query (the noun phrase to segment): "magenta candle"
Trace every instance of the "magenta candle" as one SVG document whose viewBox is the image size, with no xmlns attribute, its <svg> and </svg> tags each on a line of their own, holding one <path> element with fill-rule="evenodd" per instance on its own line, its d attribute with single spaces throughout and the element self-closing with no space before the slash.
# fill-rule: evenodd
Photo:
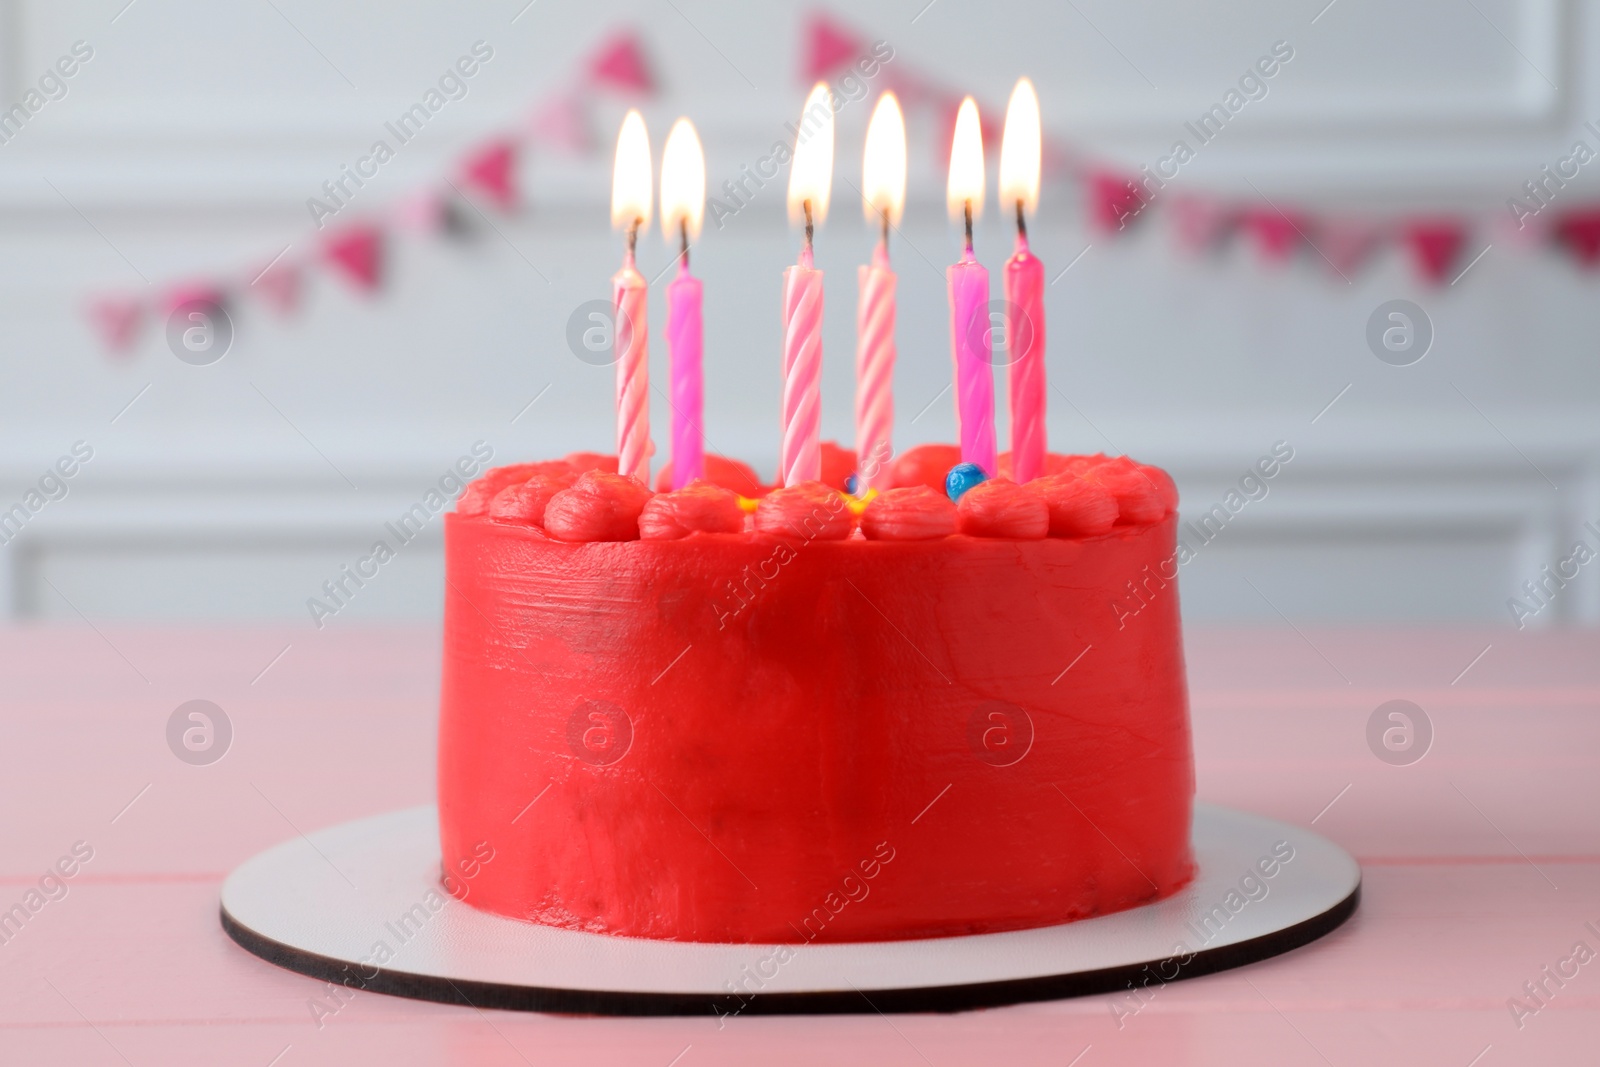
<svg viewBox="0 0 1600 1067">
<path fill-rule="evenodd" d="M 694 127 L 685 119 L 678 119 L 669 135 L 662 160 L 661 203 L 663 230 L 669 241 L 675 238 L 680 242 L 679 274 L 668 287 L 667 338 L 669 352 L 672 417 L 671 488 L 679 489 L 704 476 L 702 284 L 689 272 L 689 242 L 699 235 L 705 203 L 705 176 L 704 155 Z"/>
<path fill-rule="evenodd" d="M 984 195 L 984 162 L 979 117 L 974 100 L 968 96 L 960 105 L 953 138 L 946 202 L 953 217 L 963 222 L 965 235 L 962 259 L 947 269 L 958 428 L 962 461 L 975 464 L 991 477 L 997 474 L 988 271 L 975 259 L 972 236 L 973 224 L 982 207 Z"/>
<path fill-rule="evenodd" d="M 997 473 L 996 435 L 994 421 L 994 397 L 988 308 L 989 296 L 989 274 L 976 260 L 969 243 L 960 261 L 946 269 L 956 383 L 956 403 L 962 461 L 975 464 L 992 477 Z"/>
<path fill-rule="evenodd" d="M 668 287 L 667 334 L 671 374 L 672 426 L 672 489 L 679 489 L 704 476 L 703 426 L 702 325 L 702 286 L 700 280 L 690 275 L 686 256 L 678 276 Z"/>
<path fill-rule="evenodd" d="M 1000 160 L 1000 200 L 1002 205 L 1015 204 L 1017 228 L 1016 250 L 1005 266 L 1006 338 L 1010 359 L 1010 384 L 1011 450 L 1014 481 L 1025 483 L 1045 474 L 1047 397 L 1045 357 L 1044 267 L 1028 246 L 1025 212 L 1036 208 L 1040 182 L 1041 134 L 1038 101 L 1031 82 L 1025 78 L 1018 81 L 1008 107 Z"/>
<path fill-rule="evenodd" d="M 813 267 L 813 229 L 825 219 L 829 201 L 833 155 L 833 108 L 827 84 L 819 82 L 808 95 L 797 132 L 787 197 L 791 222 L 804 225 L 804 242 L 797 265 L 785 270 L 783 301 L 783 364 L 782 435 L 779 476 L 785 487 L 821 478 L 820 429 L 821 332 L 823 317 L 823 274 Z"/>
</svg>

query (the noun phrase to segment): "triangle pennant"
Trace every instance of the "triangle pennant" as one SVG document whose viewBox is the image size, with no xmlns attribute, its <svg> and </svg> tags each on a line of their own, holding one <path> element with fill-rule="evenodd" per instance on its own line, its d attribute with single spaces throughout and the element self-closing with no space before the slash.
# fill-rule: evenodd
<svg viewBox="0 0 1600 1067">
<path fill-rule="evenodd" d="M 1566 247 L 1582 268 L 1593 269 L 1600 265 L 1600 209 L 1590 209 L 1569 214 L 1557 220 L 1553 228 L 1556 240 Z"/>
<path fill-rule="evenodd" d="M 298 309 L 302 293 L 302 274 L 298 264 L 280 259 L 260 272 L 251 284 L 251 289 L 270 305 L 277 314 L 288 316 Z"/>
<path fill-rule="evenodd" d="M 808 84 L 825 79 L 841 68 L 850 64 L 870 50 L 862 39 L 825 14 L 817 13 L 810 18 L 805 29 L 801 69 L 803 81 Z"/>
<path fill-rule="evenodd" d="M 1288 262 L 1297 250 L 1302 240 L 1303 226 L 1293 217 L 1271 207 L 1248 210 L 1242 218 L 1243 226 L 1250 235 L 1257 252 L 1263 262 L 1280 265 Z"/>
<path fill-rule="evenodd" d="M 323 250 L 328 262 L 363 291 L 373 291 L 380 285 L 383 263 L 382 230 L 370 224 L 354 224 L 329 236 L 324 243 Z"/>
<path fill-rule="evenodd" d="M 1412 221 L 1403 227 L 1403 237 L 1411 252 L 1416 269 L 1424 279 L 1435 285 L 1446 281 L 1460 254 L 1466 235 L 1465 226 L 1457 219 L 1437 218 Z"/>
<path fill-rule="evenodd" d="M 538 144 L 573 153 L 589 152 L 594 144 L 585 102 L 576 92 L 566 92 L 557 95 L 540 105 L 530 118 L 527 129 Z"/>
<path fill-rule="evenodd" d="M 132 349 L 143 319 L 143 306 L 138 299 L 131 297 L 100 297 L 91 301 L 88 310 L 90 323 L 99 335 L 107 350 L 116 355 L 126 355 Z"/>
<path fill-rule="evenodd" d="M 1146 205 L 1139 186 L 1132 178 L 1104 170 L 1093 170 L 1085 178 L 1085 188 L 1088 199 L 1089 222 L 1094 229 L 1103 234 L 1110 235 L 1122 230 L 1141 212 Z"/>
<path fill-rule="evenodd" d="M 467 157 L 462 166 L 462 180 L 464 184 L 481 192 L 501 211 L 511 211 L 517 204 L 516 174 L 517 153 L 515 144 L 509 139 L 501 139 L 483 146 Z"/>
<path fill-rule="evenodd" d="M 597 50 L 588 62 L 588 75 L 592 81 L 618 89 L 650 95 L 655 91 L 655 83 L 641 43 L 633 30 L 625 30 L 612 37 Z"/>
</svg>

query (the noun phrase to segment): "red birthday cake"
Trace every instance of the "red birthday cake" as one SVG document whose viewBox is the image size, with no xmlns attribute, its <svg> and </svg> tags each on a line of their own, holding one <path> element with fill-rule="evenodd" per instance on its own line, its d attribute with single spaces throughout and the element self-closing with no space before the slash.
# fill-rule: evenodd
<svg viewBox="0 0 1600 1067">
<path fill-rule="evenodd" d="M 999 475 L 950 500 L 943 487 L 956 450 L 924 445 L 894 462 L 891 489 L 859 498 L 844 490 L 855 457 L 828 448 L 821 481 L 770 490 L 743 464 L 707 456 L 705 481 L 654 493 L 598 455 L 492 469 L 467 488 L 446 524 L 447 577 L 439 768 L 443 860 L 447 886 L 473 906 L 531 922 L 619 936 L 705 942 L 839 942 L 938 937 L 1047 926 L 1153 902 L 1191 879 L 1192 759 L 1176 585 L 1176 491 L 1165 472 L 1118 457 L 1050 456 L 1047 475 L 1021 486 Z"/>
</svg>

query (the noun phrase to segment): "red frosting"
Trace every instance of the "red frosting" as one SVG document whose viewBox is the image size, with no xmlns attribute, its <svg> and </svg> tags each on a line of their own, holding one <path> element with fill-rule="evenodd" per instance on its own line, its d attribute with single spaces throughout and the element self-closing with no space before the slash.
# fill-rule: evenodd
<svg viewBox="0 0 1600 1067">
<path fill-rule="evenodd" d="M 1055 537 L 1096 536 L 1107 532 L 1117 523 L 1119 508 L 1116 499 L 1104 486 L 1069 472 L 1046 476 L 1029 483 L 1029 488 L 1037 492 L 1045 501 L 1049 516 L 1049 535 Z"/>
<path fill-rule="evenodd" d="M 646 540 L 670 540 L 684 537 L 696 532 L 711 533 L 738 533 L 744 529 L 745 515 L 738 502 L 738 493 L 698 479 L 683 489 L 654 496 L 646 503 L 638 519 L 639 536 Z"/>
<path fill-rule="evenodd" d="M 1162 471 L 1163 479 L 1159 482 L 1147 473 L 1147 469 L 1125 457 L 1116 457 L 1091 468 L 1083 475 L 1086 479 L 1101 485 L 1108 489 L 1116 499 L 1119 510 L 1118 523 L 1148 523 L 1158 521 L 1172 510 L 1168 503 L 1169 497 L 1175 506 L 1177 492 L 1170 479 Z"/>
<path fill-rule="evenodd" d="M 579 474 L 592 470 L 597 470 L 615 474 L 618 470 L 617 456 L 591 452 L 574 452 L 567 455 L 563 461 L 573 467 Z"/>
<path fill-rule="evenodd" d="M 1053 924 L 1134 906 L 1172 893 L 1190 879 L 1191 753 L 1176 591 L 1171 587 L 1176 521 L 1118 526 L 1100 537 L 1017 540 L 951 536 L 931 541 L 801 540 L 755 533 L 701 534 L 683 540 L 561 543 L 528 526 L 456 514 L 446 517 L 445 641 L 439 752 L 439 793 L 443 857 L 448 870 L 489 841 L 497 855 L 475 878 L 470 904 L 496 913 L 573 929 L 645 938 L 734 942 L 864 941 L 988 932 Z M 613 504 L 623 488 L 590 475 L 550 503 L 549 524 L 564 499 Z M 1141 590 L 1137 614 L 1122 604 L 1131 581 Z"/>
<path fill-rule="evenodd" d="M 704 457 L 704 474 L 703 481 L 732 491 L 748 498 L 756 498 L 768 491 L 753 468 L 742 462 L 707 453 Z M 669 461 L 663 467 L 657 476 L 656 491 L 664 493 L 672 489 L 673 464 Z"/>
<path fill-rule="evenodd" d="M 534 525 L 542 525 L 548 504 L 556 494 L 572 486 L 577 479 L 577 475 L 563 463 L 555 471 L 534 473 L 527 481 L 507 486 L 495 495 L 489 504 L 488 513 L 491 518 Z"/>
<path fill-rule="evenodd" d="M 819 482 L 807 482 L 774 490 L 762 499 L 755 513 L 754 528 L 761 533 L 807 540 L 835 540 L 849 537 L 854 525 L 854 518 L 844 497 L 837 491 Z"/>
<path fill-rule="evenodd" d="M 543 473 L 565 474 L 573 471 L 566 461 L 543 461 L 514 464 L 491 468 L 470 484 L 457 500 L 455 509 L 458 514 L 469 515 L 480 515 L 486 513 L 494 497 L 504 488 L 524 481 L 536 474 Z"/>
<path fill-rule="evenodd" d="M 857 460 L 855 451 L 843 448 L 830 441 L 820 443 L 820 482 L 840 492 L 846 492 L 848 480 L 856 472 Z"/>
<path fill-rule="evenodd" d="M 951 467 L 961 462 L 960 448 L 950 445 L 930 444 L 913 447 L 895 459 L 892 468 L 893 483 L 897 487 L 924 485 L 942 493 L 945 489 L 946 477 Z"/>
<path fill-rule="evenodd" d="M 651 495 L 648 489 L 635 479 L 599 470 L 590 470 L 579 477 L 573 486 L 555 494 L 544 511 L 544 528 L 550 535 L 561 540 L 579 542 L 635 540 L 640 536 L 639 523 L 640 514 Z"/>
<path fill-rule="evenodd" d="M 958 505 L 960 531 L 971 536 L 1028 540 L 1047 537 L 1050 523 L 1048 510 L 1043 497 L 1030 486 L 1021 486 L 1007 479 L 997 478 L 980 483 L 963 493 Z"/>
<path fill-rule="evenodd" d="M 906 541 L 936 539 L 954 534 L 958 529 L 957 509 L 945 493 L 922 485 L 888 490 L 872 499 L 861 517 L 861 528 L 867 539 Z"/>
</svg>

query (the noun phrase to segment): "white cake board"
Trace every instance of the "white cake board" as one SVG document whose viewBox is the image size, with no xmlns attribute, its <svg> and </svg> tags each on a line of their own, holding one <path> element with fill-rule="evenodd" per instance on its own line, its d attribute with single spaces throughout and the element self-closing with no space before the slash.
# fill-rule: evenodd
<svg viewBox="0 0 1600 1067">
<path fill-rule="evenodd" d="M 1199 803 L 1192 833 L 1199 873 L 1190 885 L 1167 900 L 1117 913 L 1046 928 L 935 939 L 789 946 L 648 941 L 553 928 L 488 914 L 455 899 L 440 889 L 437 813 L 431 805 L 355 821 L 285 842 L 254 857 L 232 872 L 221 889 L 221 919 L 226 932 L 247 950 L 289 969 L 357 989 L 481 1007 L 573 1013 L 638 1014 L 718 1014 L 946 1011 L 1152 986 L 1252 962 L 1299 947 L 1334 929 L 1356 910 L 1360 887 L 1360 867 L 1343 849 L 1307 829 Z M 1265 879 L 1255 867 L 1282 840 L 1294 847 L 1293 859 Z"/>
</svg>

